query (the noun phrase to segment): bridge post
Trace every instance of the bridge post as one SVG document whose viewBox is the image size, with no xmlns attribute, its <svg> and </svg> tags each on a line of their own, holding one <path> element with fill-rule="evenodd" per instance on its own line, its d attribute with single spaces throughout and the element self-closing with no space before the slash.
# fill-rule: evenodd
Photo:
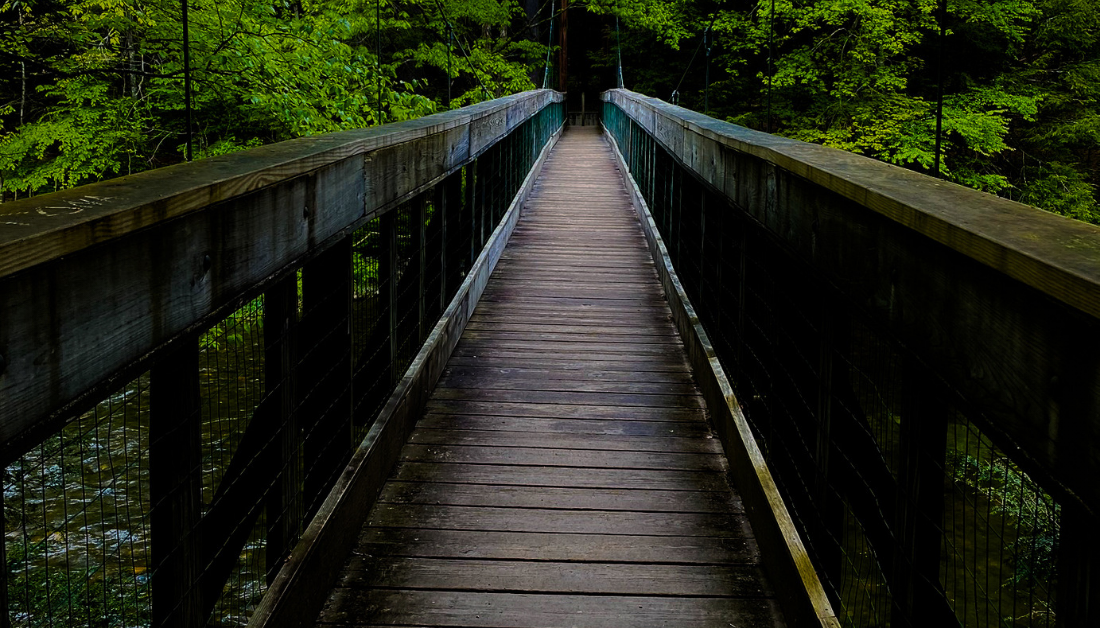
<svg viewBox="0 0 1100 628">
<path fill-rule="evenodd" d="M 1096 534 L 1100 527 L 1100 522 L 1071 498 L 1062 503 L 1060 519 L 1060 536 L 1058 544 L 1058 580 L 1056 626 L 1074 628 L 1099 625 L 1100 621 L 1100 537 Z"/>
<path fill-rule="evenodd" d="M 346 236 L 302 268 L 303 313 L 300 336 L 301 344 L 301 367 L 297 376 L 303 398 L 301 424 L 304 435 L 303 450 L 305 467 L 304 490 L 307 520 L 315 514 L 339 471 L 351 452 L 351 338 L 350 334 L 351 278 L 351 236 Z"/>
<path fill-rule="evenodd" d="M 939 579 L 944 507 L 945 459 L 947 448 L 949 407 L 945 401 L 947 394 L 923 366 L 910 356 L 903 361 L 902 409 L 900 431 L 900 454 L 894 528 L 897 537 L 892 588 L 894 602 L 893 623 L 897 626 L 958 626 L 959 620 L 945 598 Z"/>
<path fill-rule="evenodd" d="M 397 309 L 396 305 L 397 293 L 396 287 L 397 247 L 396 212 L 391 210 L 380 217 L 380 232 L 381 248 L 379 256 L 379 276 L 385 283 L 385 288 L 381 297 L 384 301 L 385 312 L 384 320 L 380 322 L 386 325 L 388 330 L 388 359 L 385 369 L 389 375 L 387 379 L 390 386 L 397 382 L 396 368 L 397 358 Z"/>
<path fill-rule="evenodd" d="M 474 160 L 465 167 L 465 209 L 470 218 L 470 248 L 467 268 L 470 268 L 476 259 L 480 249 L 478 241 L 479 236 L 477 202 L 476 185 L 478 160 Z"/>
<path fill-rule="evenodd" d="M 451 248 L 446 238 L 449 234 L 447 229 L 448 213 L 448 193 L 451 183 L 451 176 L 440 181 L 434 190 L 432 220 L 439 220 L 439 309 L 440 313 L 447 308 L 447 290 L 448 282 L 447 278 L 448 258 Z"/>
<path fill-rule="evenodd" d="M 277 397 L 271 417 L 277 424 L 278 443 L 271 471 L 278 477 L 265 506 L 266 512 L 267 538 L 266 557 L 267 581 L 271 583 L 298 537 L 302 520 L 299 465 L 301 438 L 297 420 L 296 366 L 298 361 L 297 328 L 298 322 L 298 297 L 297 272 L 292 272 L 266 292 L 264 298 L 265 383 L 268 394 Z"/>
<path fill-rule="evenodd" d="M 414 200 L 413 210 L 417 224 L 417 232 L 411 235 L 416 238 L 417 246 L 416 268 L 417 276 L 417 347 L 421 344 L 428 334 L 426 315 L 427 299 L 426 289 L 427 261 L 427 223 L 428 217 L 427 212 L 429 193 L 424 193 Z"/>
<path fill-rule="evenodd" d="M 461 283 L 461 279 L 468 264 L 465 260 L 466 256 L 462 246 L 469 221 L 465 219 L 465 209 L 463 205 L 462 173 L 460 169 L 445 179 L 442 185 L 446 218 L 447 237 L 443 239 L 446 255 L 444 296 L 442 301 L 444 309 L 452 294 Z"/>
<path fill-rule="evenodd" d="M 153 567 L 151 582 L 152 602 L 152 625 L 156 628 L 200 628 L 206 624 L 202 611 L 201 589 L 198 584 L 203 567 L 199 564 L 202 554 L 201 539 L 198 534 L 202 508 L 201 415 L 198 338 L 194 334 L 181 339 L 178 348 L 160 359 L 151 370 L 150 393 L 149 475 L 150 479 L 150 538 Z"/>
</svg>

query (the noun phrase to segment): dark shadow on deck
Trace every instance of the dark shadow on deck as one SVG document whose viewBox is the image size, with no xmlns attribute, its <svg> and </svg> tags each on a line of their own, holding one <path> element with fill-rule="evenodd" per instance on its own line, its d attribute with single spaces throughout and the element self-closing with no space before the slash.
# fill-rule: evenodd
<svg viewBox="0 0 1100 628">
<path fill-rule="evenodd" d="M 636 216 L 607 145 L 595 129 L 575 128 L 564 135 L 547 162 L 505 252 L 394 473 L 383 490 L 319 622 L 323 625 L 538 626 L 770 626 L 783 623 L 760 568 L 760 556 L 737 495 L 729 487 L 721 444 L 713 437 Z"/>
</svg>

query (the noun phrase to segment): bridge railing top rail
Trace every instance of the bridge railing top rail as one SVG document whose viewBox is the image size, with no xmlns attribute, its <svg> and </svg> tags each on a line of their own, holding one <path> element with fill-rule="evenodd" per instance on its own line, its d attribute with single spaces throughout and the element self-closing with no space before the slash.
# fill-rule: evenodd
<svg viewBox="0 0 1100 628">
<path fill-rule="evenodd" d="M 468 162 L 550 102 L 562 102 L 563 94 L 541 88 L 407 121 L 292 140 L 107 180 L 0 205 L 4 228 L 0 230 L 0 278 L 31 267 L 198 210 L 233 199 L 355 157 L 414 143 L 421 149 L 429 138 L 448 140 L 429 151 L 418 150 L 429 163 L 416 163 L 419 168 L 435 167 L 431 173 L 434 179 Z M 364 207 L 364 219 L 384 212 L 395 200 L 383 196 L 384 204 Z M 417 179 L 418 188 L 431 182 Z"/>
<path fill-rule="evenodd" d="M 315 256 L 358 227 L 423 192 L 471 161 L 564 95 L 551 90 L 534 90 L 405 122 L 293 140 L 114 179 L 0 205 L 0 416 L 0 460 L 6 463 L 96 397 L 96 391 L 120 378 L 132 377 L 153 352 L 163 349 L 175 338 L 239 307 L 241 300 Z"/>
<path fill-rule="evenodd" d="M 602 94 L 602 100 L 616 104 L 672 152 L 683 157 L 687 165 L 702 175 L 733 175 L 719 152 L 701 144 L 684 144 L 686 132 L 772 164 L 865 207 L 1096 318 L 1100 318 L 1100 228 L 853 153 L 769 134 L 732 124 L 624 89 L 612 89 Z M 712 176 L 711 181 L 728 196 L 735 196 L 736 176 Z"/>
</svg>

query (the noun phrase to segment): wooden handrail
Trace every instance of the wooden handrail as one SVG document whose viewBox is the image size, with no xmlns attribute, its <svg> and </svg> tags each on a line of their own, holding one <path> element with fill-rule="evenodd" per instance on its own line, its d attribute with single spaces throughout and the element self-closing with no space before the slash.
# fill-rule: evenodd
<svg viewBox="0 0 1100 628">
<path fill-rule="evenodd" d="M 143 359 L 182 333 L 214 318 L 310 257 L 314 257 L 351 230 L 428 188 L 467 163 L 562 95 L 550 90 L 535 90 L 411 121 L 284 142 L 120 178 L 0 205 L 0 371 L 0 458 L 5 464 L 64 416 L 70 416 L 95 400 L 96 390 L 141 368 Z"/>
<path fill-rule="evenodd" d="M 702 151 L 698 139 L 760 159 L 840 195 L 1028 285 L 1095 318 L 1100 318 L 1100 228 L 1095 226 L 849 152 L 777 136 L 728 123 L 624 89 L 610 89 L 601 99 L 614 103 L 709 183 L 732 198 L 737 197 L 737 179 L 721 160 L 721 151 Z"/>
<path fill-rule="evenodd" d="M 734 233 L 731 250 L 761 252 L 762 259 L 740 258 L 716 285 L 712 275 L 693 297 L 712 308 L 732 308 L 728 330 L 721 315 L 710 320 L 735 348 L 724 359 L 753 372 L 732 383 L 744 397 L 733 404 L 766 424 L 775 418 L 762 399 L 774 378 L 766 366 L 740 364 L 745 347 L 758 339 L 761 364 L 804 371 L 799 381 L 785 384 L 811 400 L 798 416 L 823 439 L 809 457 L 823 475 L 841 468 L 829 451 L 841 452 L 847 471 L 869 480 L 862 490 L 855 481 L 836 487 L 865 529 L 889 585 L 900 589 L 898 612 L 939 617 L 935 625 L 956 620 L 945 596 L 931 592 L 937 586 L 946 452 L 955 452 L 948 423 L 973 425 L 1051 496 L 1058 507 L 1058 619 L 1068 625 L 1093 625 L 1097 583 L 1085 575 L 1100 562 L 1100 551 L 1088 531 L 1100 524 L 1100 411 L 1100 228 L 854 154 L 749 130 L 622 89 L 604 93 L 605 118 L 635 170 L 642 193 L 677 212 L 665 226 L 678 240 L 685 227 L 692 241 L 675 243 L 696 247 L 704 215 L 710 241 Z M 859 358 L 837 360 L 858 325 L 897 358 L 901 375 L 880 375 L 902 397 L 890 408 L 902 434 L 877 441 L 847 379 Z M 757 291 L 750 297 L 795 329 L 768 329 L 766 337 L 745 339 L 740 328 L 750 283 Z M 710 249 L 698 268 L 731 263 Z M 879 448 L 900 447 L 902 459 L 887 463 Z M 922 564 L 912 573 L 905 571 L 906 560 Z"/>
</svg>

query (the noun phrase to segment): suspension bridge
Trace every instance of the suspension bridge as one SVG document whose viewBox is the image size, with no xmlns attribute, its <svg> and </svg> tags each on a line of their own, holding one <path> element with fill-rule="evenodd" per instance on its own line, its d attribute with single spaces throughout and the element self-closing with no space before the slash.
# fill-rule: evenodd
<svg viewBox="0 0 1100 628">
<path fill-rule="evenodd" d="M 4 204 L 0 212 L 0 448 L 6 468 L 3 613 L 10 625 L 271 626 L 1090 626 L 1098 620 L 1096 523 L 1100 382 L 1100 233 L 1096 228 L 859 156 L 745 129 L 620 88 L 603 93 L 597 121 L 565 111 L 562 93 L 536 90 L 406 122 L 295 140 Z"/>
</svg>

